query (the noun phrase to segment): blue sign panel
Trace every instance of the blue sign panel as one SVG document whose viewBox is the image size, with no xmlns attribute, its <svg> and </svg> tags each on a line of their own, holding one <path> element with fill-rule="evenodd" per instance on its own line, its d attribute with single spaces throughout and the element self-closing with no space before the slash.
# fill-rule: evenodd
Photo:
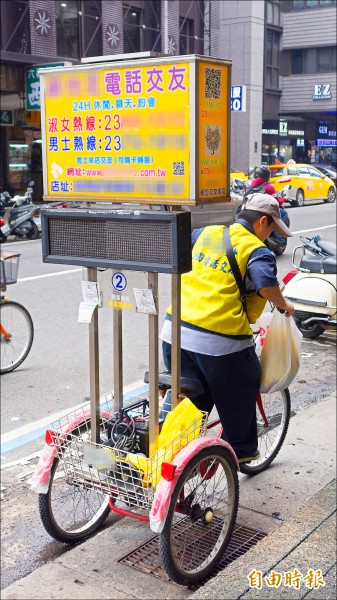
<svg viewBox="0 0 337 600">
<path fill-rule="evenodd" d="M 231 89 L 231 111 L 234 112 L 245 112 L 246 110 L 246 86 L 232 86 Z"/>
</svg>

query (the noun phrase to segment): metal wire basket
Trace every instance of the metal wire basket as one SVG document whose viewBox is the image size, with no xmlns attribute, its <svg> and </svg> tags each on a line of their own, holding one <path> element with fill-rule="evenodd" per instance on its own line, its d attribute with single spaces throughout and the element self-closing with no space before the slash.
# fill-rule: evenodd
<svg viewBox="0 0 337 600">
<path fill-rule="evenodd" d="M 0 283 L 5 286 L 11 284 L 13 284 L 17 282 L 19 263 L 20 253 L 15 253 L 7 251 L 1 251 L 0 256 Z"/>
<path fill-rule="evenodd" d="M 155 490 L 161 478 L 161 466 L 163 462 L 171 462 L 175 455 L 185 446 L 194 439 L 206 434 L 207 422 L 207 413 L 203 413 L 185 428 L 170 439 L 168 443 L 161 445 L 157 451 L 149 457 L 143 454 L 131 452 L 115 446 L 108 444 L 109 431 L 111 420 L 114 416 L 111 398 L 106 397 L 101 404 L 100 437 L 102 443 L 96 444 L 91 441 L 90 424 L 90 408 L 88 404 L 69 414 L 59 421 L 60 429 L 52 429 L 53 444 L 56 445 L 59 460 L 62 464 L 67 484 L 95 489 L 120 501 L 130 507 L 150 510 Z M 133 412 L 135 417 L 140 416 L 144 417 L 144 411 L 141 407 Z"/>
</svg>

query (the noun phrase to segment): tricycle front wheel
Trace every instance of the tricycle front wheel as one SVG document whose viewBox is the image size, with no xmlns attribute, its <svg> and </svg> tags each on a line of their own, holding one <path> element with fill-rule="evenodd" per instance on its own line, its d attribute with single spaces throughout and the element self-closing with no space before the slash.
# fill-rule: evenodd
<svg viewBox="0 0 337 600">
<path fill-rule="evenodd" d="M 213 445 L 205 448 L 191 458 L 178 480 L 170 501 L 166 522 L 159 541 L 159 550 L 161 561 L 170 579 L 181 585 L 189 585 L 197 583 L 206 577 L 215 567 L 222 557 L 231 537 L 237 516 L 239 492 L 237 471 L 236 466 L 228 450 L 221 446 Z"/>
</svg>

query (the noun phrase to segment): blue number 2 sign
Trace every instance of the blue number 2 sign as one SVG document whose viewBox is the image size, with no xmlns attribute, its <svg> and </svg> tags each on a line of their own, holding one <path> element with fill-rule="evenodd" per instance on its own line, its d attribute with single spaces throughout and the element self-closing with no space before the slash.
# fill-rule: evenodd
<svg viewBox="0 0 337 600">
<path fill-rule="evenodd" d="M 125 275 L 119 272 L 115 272 L 112 277 L 112 285 L 114 289 L 118 292 L 120 292 L 124 291 L 127 285 L 127 281 Z"/>
</svg>

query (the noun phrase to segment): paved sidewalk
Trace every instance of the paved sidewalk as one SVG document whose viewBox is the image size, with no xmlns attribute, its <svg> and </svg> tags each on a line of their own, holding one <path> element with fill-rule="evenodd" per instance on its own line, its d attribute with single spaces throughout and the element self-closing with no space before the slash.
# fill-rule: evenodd
<svg viewBox="0 0 337 600">
<path fill-rule="evenodd" d="M 262 540 L 241 558 L 235 561 L 190 597 L 194 599 L 223 599 L 227 600 L 243 598 L 280 599 L 284 598 L 299 599 L 304 597 L 329 600 L 336 597 L 336 481 L 334 480 L 319 492 L 301 509 L 292 516 L 287 523 Z M 299 581 L 299 589 L 295 588 L 296 578 L 288 576 L 290 585 L 284 585 L 285 573 L 294 573 L 295 568 L 303 576 Z M 265 580 L 267 576 L 269 584 L 273 583 L 271 572 L 280 573 L 282 577 L 280 586 L 269 587 Z M 303 580 L 311 568 L 315 574 L 312 584 L 309 580 Z M 326 585 L 320 585 L 319 581 L 324 581 Z M 322 579 L 318 574 L 321 570 Z M 247 577 L 252 572 L 251 579 Z"/>
<path fill-rule="evenodd" d="M 116 561 L 153 536 L 148 525 L 129 518 L 111 517 L 112 526 L 13 584 L 2 590 L 1 596 L 3 600 L 97 599 L 102 600 L 126 598 L 135 599 L 201 598 L 235 600 L 241 598 L 285 598 L 294 599 L 306 597 L 310 600 L 336 598 L 335 579 L 336 557 L 335 532 L 336 490 L 335 486 L 336 428 L 335 419 L 336 397 L 332 395 L 324 401 L 298 413 L 292 418 L 285 444 L 274 464 L 268 470 L 256 477 L 240 476 L 240 505 L 238 523 L 266 531 L 268 535 L 244 555 L 194 593 L 190 590 L 135 570 Z M 319 581 L 318 570 L 321 570 L 325 586 L 317 585 L 317 590 L 306 587 L 304 579 L 299 589 L 294 586 L 267 587 L 264 577 L 274 571 L 283 574 L 297 569 L 305 578 L 311 568 Z M 257 578 L 261 575 L 261 590 L 249 586 L 248 575 L 253 569 Z"/>
</svg>

